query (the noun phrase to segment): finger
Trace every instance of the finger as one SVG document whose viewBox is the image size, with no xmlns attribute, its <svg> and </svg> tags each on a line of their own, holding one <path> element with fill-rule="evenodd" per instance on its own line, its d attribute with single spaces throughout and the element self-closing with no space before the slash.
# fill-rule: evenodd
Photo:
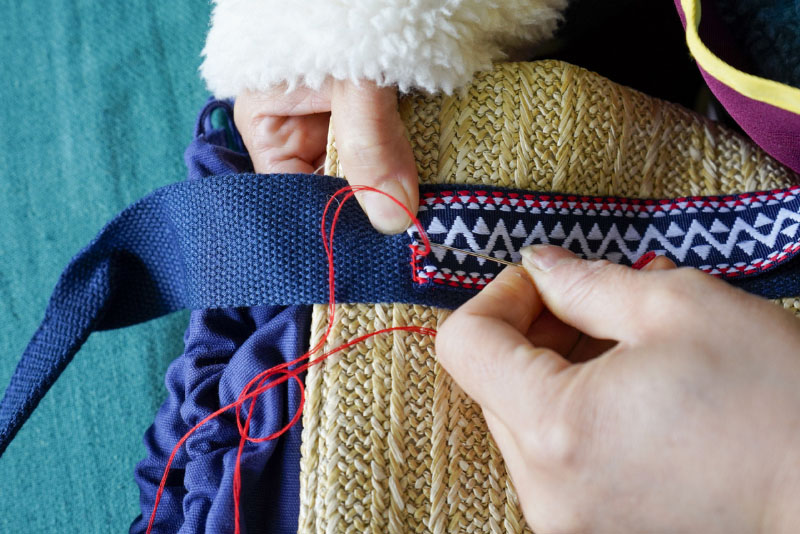
<svg viewBox="0 0 800 534">
<path fill-rule="evenodd" d="M 316 168 L 315 161 L 325 157 L 329 116 L 325 114 L 297 117 L 279 117 L 263 120 L 261 131 L 250 152 L 256 172 L 265 173 L 313 173 Z"/>
<path fill-rule="evenodd" d="M 315 170 L 314 162 L 324 156 L 330 119 L 330 82 L 317 92 L 304 87 L 289 92 L 282 86 L 263 91 L 243 91 L 236 99 L 234 106 L 234 120 L 250 156 L 256 173 L 309 173 Z"/>
<path fill-rule="evenodd" d="M 532 276 L 547 307 L 562 321 L 595 338 L 601 339 L 632 340 L 642 315 L 640 308 L 643 296 L 653 288 L 653 274 L 640 272 L 604 261 L 591 261 L 581 260 L 567 250 L 555 246 L 538 245 L 521 250 L 524 266 Z"/>
<path fill-rule="evenodd" d="M 498 277 L 445 321 L 436 336 L 436 349 L 439 360 L 462 389 L 484 408 L 507 422 L 518 415 L 517 410 L 531 408 L 522 401 L 532 388 L 542 387 L 546 379 L 570 364 L 550 349 L 534 347 L 525 336 L 530 324 L 543 309 L 536 290 L 527 275 L 517 267 L 503 270 Z"/>
<path fill-rule="evenodd" d="M 665 256 L 656 256 L 655 258 L 641 268 L 642 271 L 656 271 L 676 269 L 677 267 L 675 263 L 671 260 Z"/>
<path fill-rule="evenodd" d="M 292 117 L 283 117 L 263 116 L 259 114 L 256 118 L 244 119 L 244 126 L 239 126 L 243 140 L 253 163 L 255 171 L 259 173 L 313 173 L 316 168 L 315 163 L 325 155 L 329 118 L 328 114 L 320 114 Z"/>
<path fill-rule="evenodd" d="M 418 206 L 418 177 L 412 149 L 397 107 L 397 97 L 394 88 L 381 88 L 370 82 L 364 81 L 358 84 L 347 81 L 334 81 L 332 91 L 332 119 L 339 156 L 345 175 L 351 185 L 367 185 L 378 189 L 394 197 L 415 214 Z M 408 215 L 390 199 L 380 194 L 367 192 L 357 196 L 375 229 L 387 234 L 394 234 L 405 230 L 411 222 Z"/>
<path fill-rule="evenodd" d="M 544 310 L 543 303 L 530 277 L 526 271 L 518 267 L 506 267 L 494 281 L 477 295 L 462 306 L 459 311 L 470 314 L 500 320 L 507 323 L 521 333 L 525 333 Z"/>
<path fill-rule="evenodd" d="M 534 346 L 550 349 L 562 355 L 572 363 L 578 363 L 590 360 L 613 348 L 616 342 L 611 340 L 596 339 L 590 336 L 583 335 L 574 327 L 566 324 L 555 316 L 550 310 L 545 309 L 528 330 L 527 337 Z M 676 264 L 665 256 L 654 256 L 639 268 L 643 271 L 658 271 L 676 269 Z"/>
<path fill-rule="evenodd" d="M 562 356 L 571 363 L 581 363 L 597 357 L 614 347 L 616 341 L 598 339 L 582 334 L 575 328 L 564 323 L 549 311 L 545 309 L 528 330 L 527 338 L 536 347 L 551 349 Z"/>
</svg>

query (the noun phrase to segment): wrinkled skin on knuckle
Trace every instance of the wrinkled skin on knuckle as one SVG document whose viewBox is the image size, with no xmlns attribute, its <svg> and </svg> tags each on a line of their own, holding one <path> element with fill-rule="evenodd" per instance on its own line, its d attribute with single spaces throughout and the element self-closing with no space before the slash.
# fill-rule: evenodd
<svg viewBox="0 0 800 534">
<path fill-rule="evenodd" d="M 241 135 L 244 142 L 248 150 L 252 152 L 262 149 L 269 145 L 270 135 L 272 127 L 269 120 L 274 118 L 258 110 L 254 107 L 251 97 L 246 97 L 242 96 L 237 99 L 234 105 L 234 122 Z"/>
<path fill-rule="evenodd" d="M 292 154 L 298 154 L 302 153 L 303 149 L 315 143 L 316 139 L 310 125 L 301 123 L 297 120 L 279 118 L 268 124 L 271 130 L 271 136 L 277 139 L 278 143 L 277 146 L 282 147 L 283 151 Z"/>
</svg>

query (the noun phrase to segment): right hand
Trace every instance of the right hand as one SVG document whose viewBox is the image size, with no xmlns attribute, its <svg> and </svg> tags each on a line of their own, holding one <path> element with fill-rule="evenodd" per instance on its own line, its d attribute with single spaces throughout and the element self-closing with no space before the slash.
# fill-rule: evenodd
<svg viewBox="0 0 800 534">
<path fill-rule="evenodd" d="M 538 246 L 523 251 L 524 269 L 508 268 L 443 323 L 435 340 L 439 360 L 459 385 L 481 405 L 491 432 L 501 450 L 527 520 L 535 532 L 581 533 L 697 533 L 800 532 L 800 322 L 778 307 L 695 270 L 650 267 L 640 271 L 602 261 L 588 262 L 558 247 Z"/>
<path fill-rule="evenodd" d="M 328 127 L 332 120 L 340 161 L 349 183 L 374 187 L 396 198 L 415 214 L 418 206 L 418 177 L 413 153 L 397 108 L 397 94 L 393 87 L 379 87 L 372 82 L 362 81 L 357 84 L 348 81 L 328 80 L 318 92 L 302 87 L 288 93 L 284 86 L 261 92 L 244 92 L 236 98 L 234 116 L 257 173 L 313 173 L 325 162 Z M 373 226 L 382 233 L 393 234 L 404 231 L 411 221 L 405 212 L 385 196 L 376 193 L 364 192 L 356 195 Z"/>
</svg>

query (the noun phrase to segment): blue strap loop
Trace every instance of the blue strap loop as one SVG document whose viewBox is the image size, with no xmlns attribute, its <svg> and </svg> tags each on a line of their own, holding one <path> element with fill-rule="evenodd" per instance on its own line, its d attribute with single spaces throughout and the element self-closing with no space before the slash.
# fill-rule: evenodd
<svg viewBox="0 0 800 534">
<path fill-rule="evenodd" d="M 104 227 L 97 237 L 71 261 L 55 288 L 43 320 L 24 353 L 0 404 L 0 455 L 92 331 L 121 327 L 148 320 L 182 308 L 221 308 L 269 304 L 282 305 L 328 303 L 327 266 L 320 234 L 321 213 L 329 197 L 346 183 L 341 179 L 308 175 L 273 175 L 233 174 L 180 182 L 160 189 L 130 206 Z M 459 192 L 448 192 L 448 186 L 421 186 L 422 198 L 429 202 L 420 212 L 420 221 L 435 238 L 465 249 L 471 240 L 519 247 L 527 238 L 515 229 L 520 226 L 583 254 L 597 236 L 632 226 L 641 237 L 658 232 L 662 239 L 676 240 L 673 223 L 686 231 L 695 221 L 713 231 L 722 224 L 733 232 L 744 225 L 753 230 L 742 233 L 739 250 L 732 246 L 721 253 L 766 255 L 769 250 L 787 260 L 753 274 L 746 273 L 729 281 L 748 291 L 770 298 L 800 295 L 800 262 L 795 258 L 800 232 L 791 218 L 800 217 L 800 200 L 797 195 L 740 212 L 726 207 L 731 202 L 755 202 L 750 194 L 717 203 L 719 211 L 666 213 L 661 217 L 632 217 L 626 214 L 595 217 L 585 211 L 564 213 L 548 207 L 545 194 L 525 201 L 526 193 L 495 188 L 459 186 Z M 405 302 L 454 308 L 474 293 L 463 280 L 490 279 L 496 267 L 454 257 L 430 258 L 411 267 L 410 235 L 385 236 L 374 231 L 355 201 L 344 205 L 334 243 L 337 275 L 336 302 Z M 750 237 L 766 219 L 784 225 L 768 231 L 779 238 L 756 244 Z M 676 259 L 680 264 L 701 267 L 699 253 Z M 567 226 L 584 228 L 584 239 L 568 241 L 574 233 L 562 230 Z M 432 273 L 428 283 L 417 283 L 428 273 Z M 446 273 L 449 284 L 435 278 Z M 498 194 L 496 201 L 480 200 Z M 648 248 L 659 248 L 657 239 Z M 606 258 L 615 251 L 605 248 Z"/>
<path fill-rule="evenodd" d="M 73 259 L 56 284 L 43 320 L 23 354 L 0 404 L 0 455 L 92 331 L 128 326 L 184 308 L 198 309 L 271 304 L 303 304 L 328 302 L 326 268 L 319 228 L 323 208 L 330 195 L 346 183 L 341 179 L 299 175 L 229 175 L 180 182 L 160 189 L 130 206 L 104 227 L 97 237 Z M 338 273 L 351 273 L 337 282 L 337 299 L 344 301 L 407 301 L 415 295 L 408 269 L 409 236 L 384 236 L 373 231 L 356 203 L 348 203 L 342 212 L 335 249 Z M 347 243 L 359 243 L 358 247 L 348 248 Z"/>
</svg>

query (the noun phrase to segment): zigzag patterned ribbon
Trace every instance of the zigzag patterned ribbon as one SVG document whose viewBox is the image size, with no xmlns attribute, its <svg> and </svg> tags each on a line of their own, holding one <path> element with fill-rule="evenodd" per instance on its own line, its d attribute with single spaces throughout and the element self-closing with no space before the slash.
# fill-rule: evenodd
<svg viewBox="0 0 800 534">
<path fill-rule="evenodd" d="M 524 246 L 543 243 L 561 246 L 589 259 L 606 259 L 615 263 L 632 264 L 645 253 L 651 251 L 667 256 L 680 266 L 691 266 L 725 279 L 746 277 L 766 271 L 786 262 L 800 251 L 800 185 L 780 190 L 711 197 L 687 197 L 664 200 L 649 200 L 552 194 L 538 194 L 465 186 L 458 189 L 423 192 L 419 215 L 429 237 L 435 242 L 516 262 L 520 261 L 519 250 Z M 502 268 L 491 261 L 437 248 L 426 259 L 414 258 L 413 277 L 420 284 L 434 283 L 473 289 L 483 288 Z M 413 228 L 408 232 L 414 238 L 417 231 Z"/>
</svg>

